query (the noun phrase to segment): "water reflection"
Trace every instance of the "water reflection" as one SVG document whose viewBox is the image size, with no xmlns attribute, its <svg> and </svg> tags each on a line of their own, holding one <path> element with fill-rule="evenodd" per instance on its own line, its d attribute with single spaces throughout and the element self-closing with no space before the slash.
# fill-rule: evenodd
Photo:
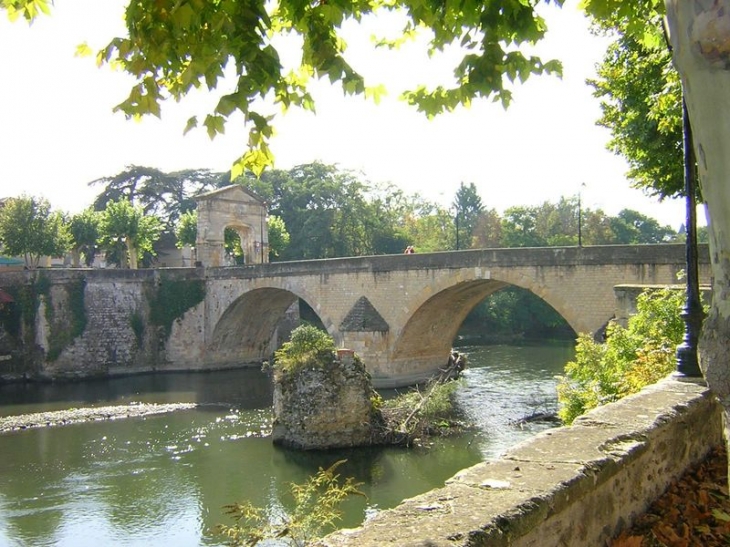
<svg viewBox="0 0 730 547">
<path fill-rule="evenodd" d="M 560 370 L 570 350 L 550 348 L 468 348 L 471 366 L 459 394 L 460 403 L 483 431 L 457 438 L 437 439 L 428 450 L 381 448 L 305 453 L 274 447 L 269 437 L 271 422 L 271 380 L 256 371 L 234 371 L 206 374 L 175 374 L 124 378 L 90 383 L 35 386 L 2 386 L 0 413 L 5 415 L 93 404 L 125 404 L 131 401 L 154 402 L 198 402 L 207 405 L 197 409 L 143 418 L 79 424 L 0 435 L 0 545 L 14 546 L 213 546 L 219 544 L 209 530 L 226 519 L 221 507 L 244 499 L 275 512 L 290 505 L 289 483 L 301 483 L 320 467 L 325 468 L 342 459 L 348 460 L 339 470 L 341 477 L 353 476 L 368 497 L 348 500 L 343 526 L 357 526 L 368 512 L 394 506 L 402 500 L 440 485 L 457 471 L 494 454 L 534 432 L 532 424 L 524 430 L 511 425 L 511 421 L 530 413 L 535 405 L 554 405 L 553 376 Z"/>
<path fill-rule="evenodd" d="M 34 412 L 58 410 L 82 406 L 98 406 L 110 404 L 127 404 L 131 402 L 156 403 L 172 403 L 181 402 L 215 406 L 231 406 L 248 409 L 260 408 L 271 405 L 272 385 L 270 377 L 255 368 L 251 369 L 188 373 L 147 374 L 114 378 L 58 383 L 35 383 L 0 385 L 0 416 L 14 415 Z"/>
</svg>

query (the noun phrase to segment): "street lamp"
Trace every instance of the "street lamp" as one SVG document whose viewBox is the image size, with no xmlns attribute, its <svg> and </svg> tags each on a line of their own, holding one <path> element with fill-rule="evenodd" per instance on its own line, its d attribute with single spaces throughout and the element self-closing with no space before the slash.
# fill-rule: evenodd
<svg viewBox="0 0 730 547">
<path fill-rule="evenodd" d="M 680 376 L 691 378 L 703 377 L 699 364 L 697 350 L 699 335 L 704 316 L 699 291 L 695 193 L 696 195 L 695 163 L 691 127 L 686 104 L 683 99 L 683 137 L 684 159 L 684 172 L 686 200 L 686 278 L 686 300 L 681 315 L 685 323 L 685 331 L 683 341 L 676 350 L 677 364 L 677 371 Z"/>
<path fill-rule="evenodd" d="M 586 183 L 581 183 L 578 194 L 578 219 L 577 217 L 578 223 L 578 247 L 582 247 L 582 212 L 581 197 L 582 189 L 586 187 Z"/>
</svg>

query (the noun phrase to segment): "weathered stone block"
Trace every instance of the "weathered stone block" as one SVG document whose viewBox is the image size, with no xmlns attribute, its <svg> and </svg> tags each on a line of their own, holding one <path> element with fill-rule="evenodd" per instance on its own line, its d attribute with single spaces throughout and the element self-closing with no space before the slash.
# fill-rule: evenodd
<svg viewBox="0 0 730 547">
<path fill-rule="evenodd" d="M 290 372 L 276 371 L 274 388 L 274 423 L 272 437 L 274 444 L 307 450 L 373 445 L 373 425 L 377 418 L 370 399 L 374 394 L 370 378 L 361 361 L 350 352 L 341 352 L 338 358 Z"/>
</svg>

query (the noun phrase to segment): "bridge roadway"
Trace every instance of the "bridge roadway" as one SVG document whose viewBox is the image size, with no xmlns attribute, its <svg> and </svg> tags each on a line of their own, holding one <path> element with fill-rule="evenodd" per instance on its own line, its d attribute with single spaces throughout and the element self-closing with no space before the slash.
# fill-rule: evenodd
<svg viewBox="0 0 730 547">
<path fill-rule="evenodd" d="M 361 355 L 377 387 L 403 386 L 423 380 L 446 364 L 453 340 L 468 312 L 489 295 L 509 284 L 528 289 L 552 306 L 576 332 L 595 332 L 614 316 L 616 305 L 614 287 L 621 284 L 676 285 L 678 272 L 685 268 L 684 245 L 612 246 L 488 249 L 404 255 L 390 255 L 275 263 L 235 267 L 198 269 L 206 278 L 206 299 L 176 323 L 166 349 L 167 358 L 180 364 L 202 364 L 205 368 L 259 362 L 270 358 L 276 339 L 276 327 L 288 308 L 300 297 L 314 309 L 339 347 L 351 348 Z M 708 247 L 700 246 L 700 281 L 708 284 L 710 276 Z"/>
</svg>

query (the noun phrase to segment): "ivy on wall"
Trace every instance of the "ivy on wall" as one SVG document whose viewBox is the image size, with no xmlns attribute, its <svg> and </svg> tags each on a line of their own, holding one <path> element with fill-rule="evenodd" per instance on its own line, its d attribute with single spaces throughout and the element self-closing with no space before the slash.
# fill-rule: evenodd
<svg viewBox="0 0 730 547">
<path fill-rule="evenodd" d="M 4 331 L 11 336 L 18 339 L 22 336 L 22 326 L 24 322 L 26 326 L 32 326 L 35 318 L 35 311 L 37 308 L 37 299 L 32 285 L 16 285 L 2 288 L 13 297 L 14 302 L 6 305 L 0 306 L 0 323 Z"/>
<path fill-rule="evenodd" d="M 130 326 L 134 333 L 137 344 L 138 347 L 142 347 L 144 339 L 145 325 L 145 321 L 142 314 L 138 311 L 134 311 L 129 318 Z"/>
<path fill-rule="evenodd" d="M 49 326 L 48 348 L 46 357 L 48 361 L 55 361 L 60 355 L 62 351 L 84 332 L 87 324 L 87 318 L 85 308 L 85 296 L 86 278 L 80 277 L 63 286 L 67 294 L 68 314 L 56 319 L 56 310 L 51 296 L 50 283 L 45 276 L 40 276 L 38 286 L 38 292 L 46 297 L 45 316 Z"/>
<path fill-rule="evenodd" d="M 32 339 L 34 335 L 37 316 L 41 295 L 45 300 L 45 315 L 49 328 L 49 337 L 46 357 L 47 361 L 54 361 L 59 357 L 62 351 L 84 332 L 87 322 L 84 299 L 86 280 L 83 276 L 62 286 L 67 294 L 65 301 L 69 313 L 64 313 L 62 317 L 57 317 L 51 290 L 52 283 L 48 277 L 42 274 L 30 283 L 8 287 L 4 289 L 12 296 L 15 302 L 0 309 L 0 321 L 5 332 L 19 341 L 23 334 L 23 326 L 28 336 Z"/>
<path fill-rule="evenodd" d="M 150 323 L 164 328 L 165 334 L 169 338 L 174 321 L 180 318 L 190 309 L 203 301 L 205 294 L 205 282 L 201 280 L 179 280 L 161 276 L 157 289 L 149 298 L 150 312 Z"/>
</svg>

